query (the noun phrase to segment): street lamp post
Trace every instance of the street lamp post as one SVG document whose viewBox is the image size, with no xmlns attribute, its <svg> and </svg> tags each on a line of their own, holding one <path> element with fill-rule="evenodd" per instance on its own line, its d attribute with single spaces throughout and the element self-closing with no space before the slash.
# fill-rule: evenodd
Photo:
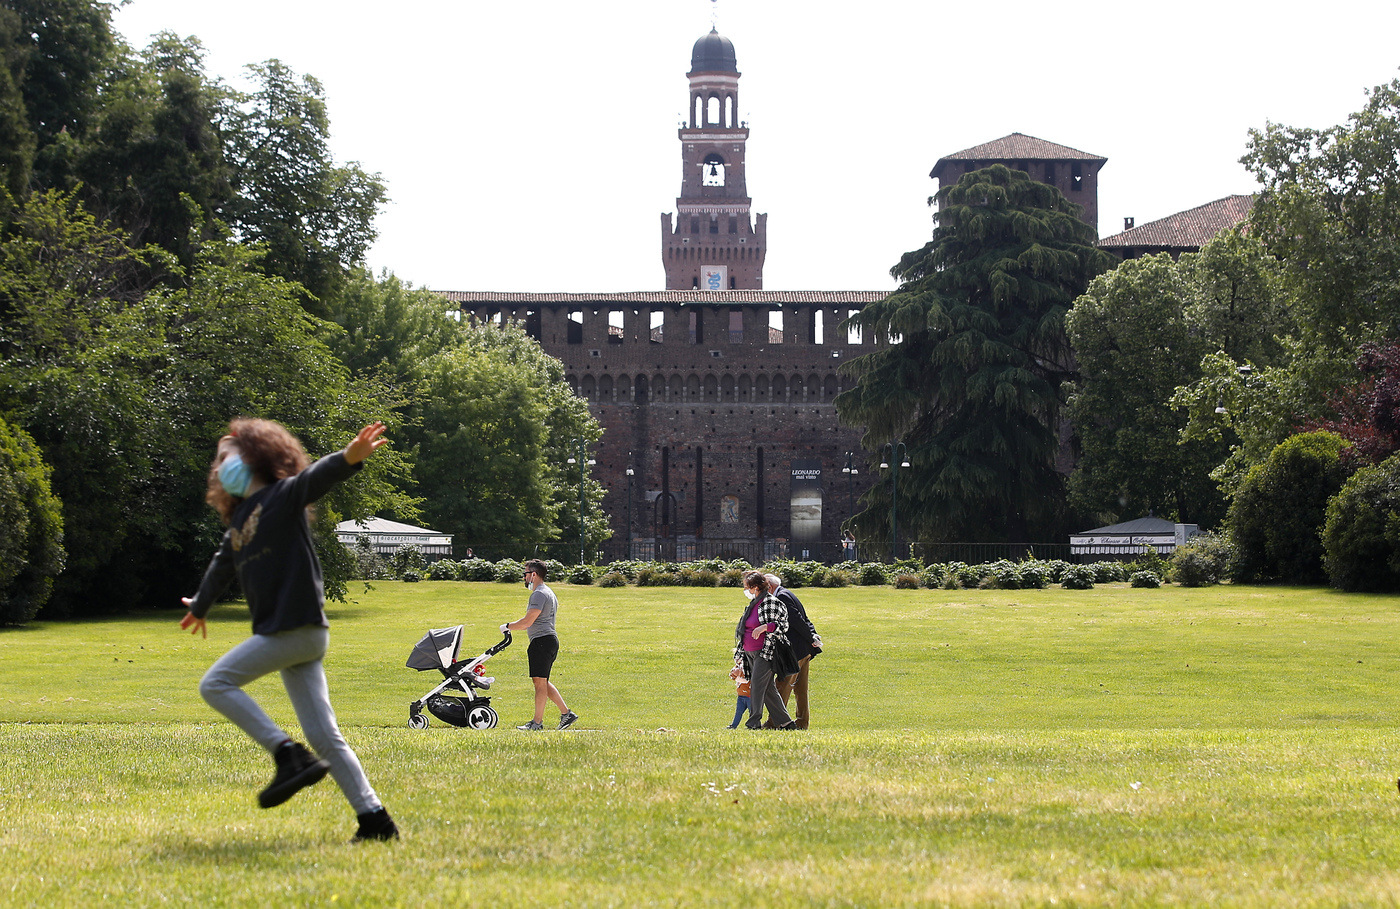
<svg viewBox="0 0 1400 909">
<path fill-rule="evenodd" d="M 628 465 L 625 472 L 627 479 L 628 496 L 626 532 L 627 550 L 627 559 L 632 560 L 633 554 L 632 541 L 633 537 L 632 528 L 632 510 L 634 470 L 631 465 L 633 453 L 629 452 L 628 459 Z"/>
<path fill-rule="evenodd" d="M 579 491 L 580 547 L 580 565 L 585 565 L 585 490 L 586 468 L 596 464 L 596 460 L 587 457 L 586 446 L 588 441 L 581 437 L 573 440 L 578 449 L 578 458 L 570 456 L 567 460 L 568 465 L 578 463 L 580 476 Z"/>
<path fill-rule="evenodd" d="M 846 457 L 846 462 L 841 471 L 848 476 L 848 521 L 854 514 L 853 481 L 854 476 L 858 475 L 859 471 L 854 465 L 854 453 L 849 451 L 845 453 Z"/>
<path fill-rule="evenodd" d="M 904 443 L 892 441 L 884 446 L 880 469 L 891 469 L 892 490 L 891 511 L 892 539 L 892 558 L 898 560 L 897 498 L 897 485 L 898 469 L 911 467 L 907 454 L 907 449 Z M 891 464 L 897 464 L 893 469 Z"/>
<path fill-rule="evenodd" d="M 853 479 L 859 472 L 854 463 L 854 453 L 847 450 L 845 464 L 841 471 L 848 476 L 848 514 L 847 525 L 849 530 L 849 522 L 853 519 L 854 513 Z M 843 549 L 843 560 L 848 557 L 846 542 L 843 535 L 842 545 Z"/>
</svg>

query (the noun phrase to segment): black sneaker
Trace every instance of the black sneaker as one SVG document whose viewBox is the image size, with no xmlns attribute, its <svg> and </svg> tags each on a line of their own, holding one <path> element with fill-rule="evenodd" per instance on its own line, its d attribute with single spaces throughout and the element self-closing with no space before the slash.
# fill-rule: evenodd
<svg viewBox="0 0 1400 909">
<path fill-rule="evenodd" d="M 567 729 L 577 721 L 578 717 L 574 712 L 569 711 L 561 715 L 557 729 L 562 730 Z"/>
<path fill-rule="evenodd" d="M 328 762 L 319 759 L 302 744 L 290 742 L 280 747 L 274 754 L 277 767 L 273 781 L 259 794 L 258 801 L 261 808 L 268 809 L 284 803 L 300 790 L 321 780 L 331 768 Z"/>
<path fill-rule="evenodd" d="M 383 841 L 399 838 L 399 830 L 385 808 L 381 807 L 374 811 L 358 815 L 359 827 L 352 841 L 359 842 L 374 840 Z"/>
</svg>

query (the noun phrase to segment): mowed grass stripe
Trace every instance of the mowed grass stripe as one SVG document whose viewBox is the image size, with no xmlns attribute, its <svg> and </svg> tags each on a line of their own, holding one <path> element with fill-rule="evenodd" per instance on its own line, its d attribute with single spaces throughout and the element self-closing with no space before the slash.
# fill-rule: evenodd
<svg viewBox="0 0 1400 909">
<path fill-rule="evenodd" d="M 734 697 L 726 676 L 739 598 L 730 590 L 576 588 L 562 584 L 560 686 L 583 719 L 577 732 L 526 734 L 509 730 L 406 729 L 407 704 L 434 681 L 401 665 L 425 629 L 465 622 L 469 656 L 496 640 L 496 625 L 520 614 L 524 590 L 503 584 L 384 584 L 333 610 L 331 689 L 346 733 L 406 833 L 399 845 L 348 846 L 354 818 L 329 780 L 270 813 L 253 804 L 271 763 L 201 702 L 193 688 L 205 666 L 247 633 L 242 610 L 221 606 L 207 643 L 177 634 L 178 613 L 0 632 L 0 859 L 12 873 L 0 887 L 0 906 L 60 906 L 119 900 L 131 905 L 416 905 L 438 899 L 510 906 L 947 905 L 1393 905 L 1400 888 L 1394 678 L 1395 598 L 1345 596 L 1317 589 L 902 591 L 888 589 L 800 590 L 829 647 L 814 665 L 814 730 L 799 734 L 728 732 Z M 504 725 L 529 716 L 523 641 L 490 662 Z M 263 680 L 256 691 L 281 721 L 291 720 L 277 681 Z"/>
</svg>

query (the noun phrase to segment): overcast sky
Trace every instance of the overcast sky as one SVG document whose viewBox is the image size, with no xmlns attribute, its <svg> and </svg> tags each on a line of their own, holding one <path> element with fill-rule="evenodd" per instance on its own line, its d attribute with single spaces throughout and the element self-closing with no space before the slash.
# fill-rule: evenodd
<svg viewBox="0 0 1400 909">
<path fill-rule="evenodd" d="M 719 32 L 734 42 L 740 72 L 740 115 L 749 121 L 748 186 L 755 211 L 770 214 L 766 290 L 892 290 L 888 267 L 931 235 L 930 170 L 939 157 L 1018 131 L 1108 158 L 1100 177 L 1100 232 L 1111 235 L 1131 215 L 1140 224 L 1256 186 L 1239 164 L 1251 128 L 1277 123 L 1323 127 L 1338 123 L 1365 104 L 1365 89 L 1400 76 L 1400 2 L 1340 0 L 1318 5 L 1211 0 L 1156 4 L 1003 0 L 995 4 L 802 0 L 692 0 L 477 2 L 473 0 L 334 0 L 134 0 L 114 15 L 117 29 L 136 47 L 163 29 L 203 40 L 209 72 L 243 86 L 242 66 L 275 57 L 326 86 L 334 154 L 382 175 L 392 200 L 380 217 L 369 264 L 435 290 L 622 291 L 664 289 L 658 216 L 673 210 L 681 176 L 677 123 L 686 107 L 690 50 L 717 14 Z"/>
</svg>

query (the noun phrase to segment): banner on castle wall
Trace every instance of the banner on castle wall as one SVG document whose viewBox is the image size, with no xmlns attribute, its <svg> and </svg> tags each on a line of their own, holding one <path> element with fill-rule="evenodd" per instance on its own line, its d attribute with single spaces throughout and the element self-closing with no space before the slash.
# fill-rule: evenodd
<svg viewBox="0 0 1400 909">
<path fill-rule="evenodd" d="M 820 460 L 812 459 L 791 460 L 790 535 L 793 545 L 794 556 L 798 558 L 816 558 L 816 544 L 821 541 L 822 521 L 822 466 Z M 809 554 L 803 555 L 805 549 Z"/>
<path fill-rule="evenodd" d="M 728 289 L 728 283 L 727 266 L 706 266 L 702 268 L 700 284 L 700 289 L 710 291 L 716 291 Z"/>
</svg>

